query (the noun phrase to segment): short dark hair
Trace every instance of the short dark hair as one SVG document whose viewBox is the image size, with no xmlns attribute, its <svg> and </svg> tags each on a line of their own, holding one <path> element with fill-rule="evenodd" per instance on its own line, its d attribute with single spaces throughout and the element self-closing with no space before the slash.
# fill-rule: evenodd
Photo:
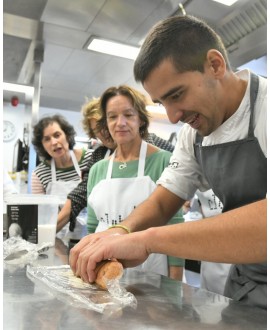
<svg viewBox="0 0 270 330">
<path fill-rule="evenodd" d="M 42 142 L 44 130 L 46 128 L 51 124 L 55 122 L 59 125 L 64 132 L 66 136 L 69 145 L 69 149 L 73 149 L 73 148 L 75 144 L 75 137 L 76 133 L 73 126 L 67 122 L 67 121 L 63 116 L 59 115 L 54 115 L 52 116 L 48 116 L 41 119 L 38 122 L 33 128 L 33 134 L 32 143 L 36 151 L 39 156 L 45 158 L 46 160 L 50 160 L 51 156 L 47 153 L 43 146 Z"/>
<path fill-rule="evenodd" d="M 130 100 L 132 105 L 133 105 L 134 109 L 138 111 L 139 117 L 143 124 L 141 126 L 139 130 L 140 131 L 140 135 L 144 140 L 148 135 L 149 120 L 150 116 L 146 108 L 146 99 L 144 95 L 138 91 L 133 88 L 126 85 L 121 85 L 117 87 L 111 87 L 106 90 L 102 95 L 100 101 L 101 119 L 97 123 L 98 129 L 107 131 L 110 135 L 107 124 L 107 120 L 106 107 L 109 100 L 113 97 L 119 95 L 126 96 Z"/>
<path fill-rule="evenodd" d="M 223 55 L 228 70 L 231 70 L 226 49 L 220 37 L 209 25 L 195 17 L 186 15 L 188 16 L 173 16 L 157 23 L 149 32 L 142 46 L 134 65 L 134 74 L 135 80 L 143 83 L 152 71 L 165 59 L 170 59 L 178 72 L 197 71 L 204 72 L 204 65 L 207 53 L 211 49 L 216 49 Z"/>
</svg>

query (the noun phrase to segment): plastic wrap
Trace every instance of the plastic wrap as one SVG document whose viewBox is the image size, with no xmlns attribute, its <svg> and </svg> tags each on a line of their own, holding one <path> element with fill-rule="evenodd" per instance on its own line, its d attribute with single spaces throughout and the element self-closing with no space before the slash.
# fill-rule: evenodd
<svg viewBox="0 0 270 330">
<path fill-rule="evenodd" d="M 133 308 L 137 308 L 137 301 L 135 297 L 132 293 L 126 291 L 126 289 L 120 286 L 119 280 L 112 280 L 107 282 L 108 291 L 100 289 L 94 284 L 89 284 L 84 282 L 79 278 L 75 277 L 69 265 L 47 267 L 41 266 L 33 267 L 35 266 L 27 265 L 27 276 L 33 281 L 38 280 L 50 288 L 50 292 L 57 298 L 66 302 L 73 306 L 93 310 L 108 315 L 108 316 L 121 313 L 122 309 L 128 306 Z"/>
<path fill-rule="evenodd" d="M 3 242 L 3 251 L 4 267 L 10 270 L 10 271 L 15 270 L 18 268 L 23 268 L 25 265 L 30 264 L 38 258 L 39 254 L 38 250 L 39 250 L 46 247 L 50 247 L 54 246 L 50 243 L 44 243 L 39 245 L 32 243 L 29 242 L 25 240 L 19 236 L 15 236 L 7 239 Z M 16 252 L 22 251 L 23 250 L 27 250 L 28 252 L 22 256 L 18 258 L 11 260 L 5 260 L 6 257 Z"/>
</svg>

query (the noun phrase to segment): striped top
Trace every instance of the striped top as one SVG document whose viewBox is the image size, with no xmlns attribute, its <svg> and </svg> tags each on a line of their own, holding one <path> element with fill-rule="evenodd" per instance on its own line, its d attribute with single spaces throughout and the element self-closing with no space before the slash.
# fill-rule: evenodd
<svg viewBox="0 0 270 330">
<path fill-rule="evenodd" d="M 32 174 L 31 191 L 34 194 L 46 194 L 46 190 L 48 185 L 48 183 L 52 181 L 51 169 L 51 165 L 46 161 L 42 161 L 35 169 Z M 72 166 L 67 168 L 61 169 L 56 168 L 56 177 L 57 181 L 66 181 L 79 180 L 78 174 L 74 166 Z M 82 172 L 86 170 L 93 151 L 88 149 L 88 150 L 83 149 L 81 158 L 78 164 Z"/>
</svg>

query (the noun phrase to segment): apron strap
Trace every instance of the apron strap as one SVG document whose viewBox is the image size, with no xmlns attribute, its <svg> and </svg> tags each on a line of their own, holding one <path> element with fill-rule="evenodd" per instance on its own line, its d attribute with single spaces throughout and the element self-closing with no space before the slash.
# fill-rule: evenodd
<svg viewBox="0 0 270 330">
<path fill-rule="evenodd" d="M 80 168 L 78 164 L 78 162 L 75 155 L 73 150 L 70 150 L 70 155 L 73 162 L 74 167 L 80 179 L 81 179 L 81 172 Z"/>
<path fill-rule="evenodd" d="M 107 180 L 111 178 L 112 172 L 113 163 L 115 158 L 115 154 L 116 152 L 115 150 L 111 156 L 110 161 L 109 159 L 109 164 L 106 177 Z"/>
<path fill-rule="evenodd" d="M 54 159 L 52 157 L 51 162 L 51 170 L 52 182 L 55 182 L 56 180 L 56 168 Z"/>
<path fill-rule="evenodd" d="M 255 102 L 257 97 L 259 84 L 259 79 L 257 75 L 251 72 L 250 77 L 250 117 L 249 127 L 248 134 L 249 137 L 253 137 L 254 135 L 253 122 L 254 112 Z"/>
<path fill-rule="evenodd" d="M 147 144 L 143 139 L 142 141 L 140 151 L 139 161 L 138 168 L 138 177 L 140 177 L 144 176 L 145 161 L 147 152 Z"/>
<path fill-rule="evenodd" d="M 140 151 L 138 168 L 138 177 L 144 176 L 145 158 L 146 158 L 147 148 L 147 144 L 143 139 L 141 144 Z M 106 177 L 106 179 L 110 179 L 112 175 L 113 162 L 115 158 L 115 156 L 116 150 L 115 150 L 110 159 Z"/>
<path fill-rule="evenodd" d="M 108 159 L 110 155 L 111 151 L 110 149 L 107 149 L 106 153 L 104 157 L 104 159 Z"/>
<path fill-rule="evenodd" d="M 81 181 L 81 173 L 80 166 L 79 168 L 78 162 L 74 153 L 73 150 L 68 150 L 70 151 L 70 155 L 75 169 Z M 51 162 L 51 168 L 52 182 L 58 181 L 56 179 L 56 168 L 54 159 L 52 157 Z"/>
<path fill-rule="evenodd" d="M 113 153 L 109 162 L 109 166 L 108 167 L 106 179 L 110 179 L 111 178 L 112 170 L 113 163 L 115 156 L 115 150 L 114 153 Z M 108 149 L 104 157 L 104 159 L 108 159 L 110 155 L 110 151 L 111 153 L 110 149 Z"/>
</svg>

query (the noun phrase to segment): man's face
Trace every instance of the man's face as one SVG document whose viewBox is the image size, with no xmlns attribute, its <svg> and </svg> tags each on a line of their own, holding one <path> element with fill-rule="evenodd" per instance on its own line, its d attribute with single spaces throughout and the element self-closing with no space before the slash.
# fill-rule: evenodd
<svg viewBox="0 0 270 330">
<path fill-rule="evenodd" d="M 206 67 L 204 73 L 196 71 L 190 71 L 182 73 L 177 72 L 171 61 L 166 59 L 156 68 L 152 71 L 145 81 L 143 85 L 145 89 L 149 94 L 155 103 L 161 103 L 166 109 L 169 120 L 174 124 L 180 121 L 188 124 L 199 132 L 200 135 L 205 136 L 209 135 L 221 125 L 226 118 L 224 107 L 221 97 L 221 86 L 219 80 L 215 78 L 212 69 Z"/>
</svg>

